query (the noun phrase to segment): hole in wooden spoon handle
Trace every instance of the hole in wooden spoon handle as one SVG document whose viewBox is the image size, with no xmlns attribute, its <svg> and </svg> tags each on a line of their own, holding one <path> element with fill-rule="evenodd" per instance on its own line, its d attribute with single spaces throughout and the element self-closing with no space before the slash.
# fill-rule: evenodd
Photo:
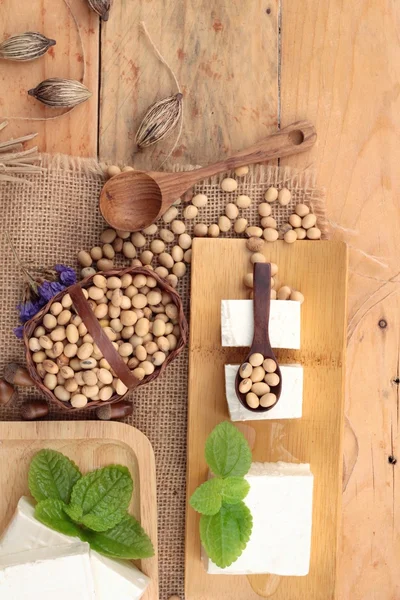
<svg viewBox="0 0 400 600">
<path fill-rule="evenodd" d="M 295 130 L 289 133 L 289 138 L 292 144 L 297 146 L 302 144 L 303 143 L 305 138 L 304 133 L 300 130 Z"/>
</svg>

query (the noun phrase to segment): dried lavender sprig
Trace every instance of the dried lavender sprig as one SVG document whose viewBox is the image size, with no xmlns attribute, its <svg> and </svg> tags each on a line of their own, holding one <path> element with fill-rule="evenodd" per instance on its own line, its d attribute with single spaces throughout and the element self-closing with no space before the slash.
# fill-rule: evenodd
<svg viewBox="0 0 400 600">
<path fill-rule="evenodd" d="M 35 88 L 28 91 L 28 94 L 45 104 L 49 106 L 61 108 L 72 107 L 84 102 L 90 98 L 92 94 L 88 88 L 78 81 L 58 78 L 51 78 L 42 82 Z"/>
<path fill-rule="evenodd" d="M 109 0 L 88 0 L 88 2 L 91 8 L 100 16 L 103 21 L 107 21 L 109 17 L 109 13 L 111 6 L 111 1 Z"/>
<path fill-rule="evenodd" d="M 0 58 L 13 61 L 31 61 L 44 55 L 50 47 L 55 45 L 56 41 L 36 32 L 28 32 L 12 36 L 0 44 Z"/>
<path fill-rule="evenodd" d="M 182 113 L 182 101 L 183 95 L 180 93 L 164 99 L 153 104 L 148 110 L 136 134 L 136 143 L 141 148 L 149 146 L 161 140 L 170 134 L 179 121 Z"/>
</svg>

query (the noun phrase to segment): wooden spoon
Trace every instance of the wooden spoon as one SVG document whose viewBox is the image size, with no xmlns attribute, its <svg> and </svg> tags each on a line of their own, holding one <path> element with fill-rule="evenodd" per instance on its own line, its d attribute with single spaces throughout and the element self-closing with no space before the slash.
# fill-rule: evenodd
<svg viewBox="0 0 400 600">
<path fill-rule="evenodd" d="M 271 410 L 277 403 L 280 397 L 282 388 L 282 378 L 280 369 L 276 358 L 271 347 L 269 336 L 269 324 L 271 284 L 271 265 L 268 263 L 255 263 L 253 273 L 253 286 L 254 334 L 252 344 L 248 354 L 243 362 L 247 362 L 251 355 L 255 353 L 261 353 L 266 358 L 270 358 L 274 360 L 277 366 L 275 373 L 279 376 L 279 384 L 273 387 L 270 386 L 270 392 L 276 395 L 276 399 L 275 403 L 267 407 L 260 406 L 256 408 L 251 408 L 246 401 L 246 394 L 239 392 L 239 385 L 242 380 L 238 371 L 235 382 L 235 387 L 237 396 L 242 405 L 248 410 L 254 412 L 265 412 Z"/>
<path fill-rule="evenodd" d="M 100 210 L 107 223 L 116 229 L 127 231 L 137 231 L 147 227 L 155 221 L 185 192 L 202 179 L 245 165 L 263 162 L 279 157 L 300 153 L 310 148 L 316 141 L 316 132 L 314 126 L 305 120 L 293 124 L 269 136 L 246 150 L 240 152 L 232 157 L 209 166 L 192 171 L 176 173 L 129 171 L 111 178 L 104 186 L 100 196 Z"/>
</svg>

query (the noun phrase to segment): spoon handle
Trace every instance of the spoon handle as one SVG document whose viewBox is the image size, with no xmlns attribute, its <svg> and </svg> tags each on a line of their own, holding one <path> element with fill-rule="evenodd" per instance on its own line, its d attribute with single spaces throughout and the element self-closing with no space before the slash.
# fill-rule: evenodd
<svg viewBox="0 0 400 600">
<path fill-rule="evenodd" d="M 315 127 L 309 121 L 299 121 L 275 133 L 270 135 L 247 149 L 239 152 L 228 158 L 211 165 L 192 171 L 185 173 L 179 173 L 180 181 L 189 188 L 199 181 L 208 177 L 246 165 L 264 162 L 270 160 L 280 157 L 297 154 L 305 151 L 313 146 L 317 138 Z"/>
<path fill-rule="evenodd" d="M 269 337 L 270 296 L 271 292 L 271 265 L 268 263 L 255 263 L 253 273 L 253 301 L 254 323 L 254 332 L 252 348 L 254 351 L 263 353 L 267 349 L 272 353 Z"/>
</svg>

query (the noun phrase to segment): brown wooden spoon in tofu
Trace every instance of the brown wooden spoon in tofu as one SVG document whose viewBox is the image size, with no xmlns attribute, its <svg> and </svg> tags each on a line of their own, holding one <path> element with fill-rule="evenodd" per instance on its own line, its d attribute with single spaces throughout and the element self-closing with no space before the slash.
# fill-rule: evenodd
<svg viewBox="0 0 400 600">
<path fill-rule="evenodd" d="M 246 358 L 240 366 L 235 381 L 235 388 L 238 399 L 247 410 L 254 412 L 265 412 L 271 410 L 279 400 L 282 389 L 282 378 L 280 369 L 276 358 L 271 347 L 269 336 L 269 325 L 271 285 L 271 265 L 267 263 L 255 263 L 253 272 L 254 290 L 253 296 L 254 318 L 254 334 L 252 344 Z"/>
</svg>

